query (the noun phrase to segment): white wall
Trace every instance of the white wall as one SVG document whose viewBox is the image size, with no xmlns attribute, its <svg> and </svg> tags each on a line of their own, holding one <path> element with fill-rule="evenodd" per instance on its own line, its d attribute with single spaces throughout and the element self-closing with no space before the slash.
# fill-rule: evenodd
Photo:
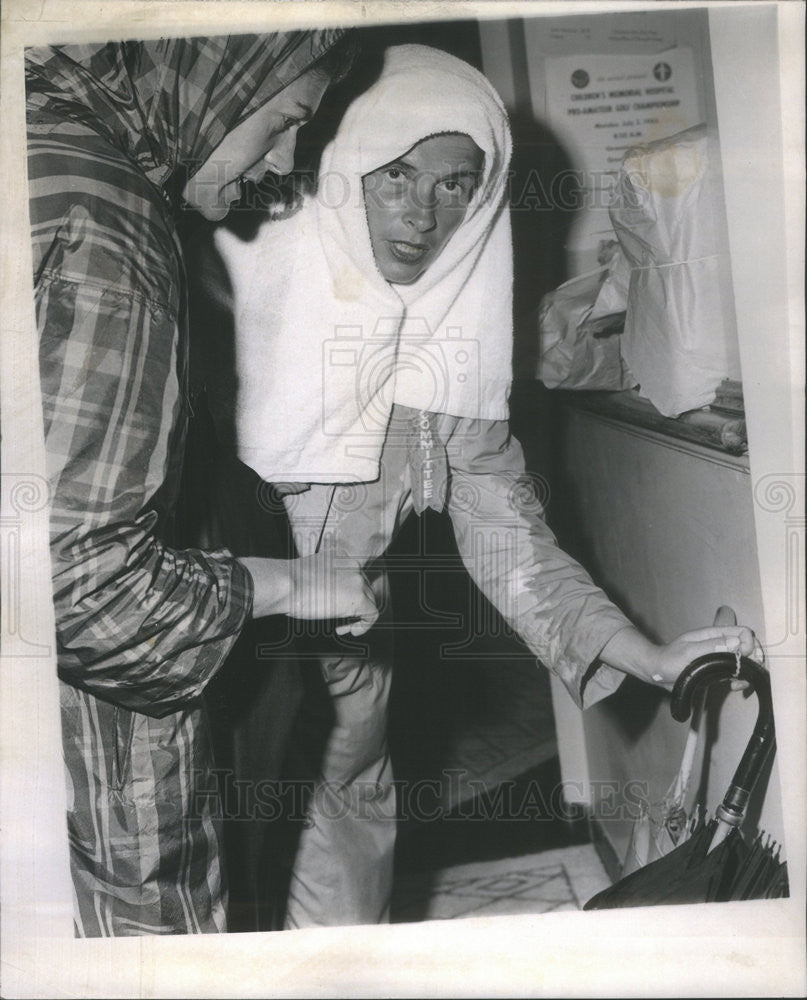
<svg viewBox="0 0 807 1000">
<path fill-rule="evenodd" d="M 754 540 L 753 497 L 748 462 L 610 422 L 588 413 L 570 410 L 564 430 L 564 453 L 570 487 L 566 496 L 576 526 L 575 545 L 599 583 L 637 624 L 659 641 L 668 641 L 684 631 L 709 625 L 721 604 L 733 607 L 739 621 L 752 627 L 765 644 L 765 624 Z M 611 782 L 621 786 L 630 779 L 647 780 L 653 796 L 662 797 L 678 770 L 688 727 L 671 719 L 666 696 L 656 699 L 632 686 L 583 714 L 589 776 L 593 783 L 595 811 L 599 795 L 611 795 Z M 722 799 L 754 726 L 757 699 L 731 692 L 715 718 L 716 732 L 710 734 L 705 803 L 711 814 Z M 781 843 L 784 839 L 778 772 L 775 768 L 766 788 L 761 785 L 747 817 Z M 619 858 L 623 858 L 631 828 L 630 815 L 602 823 Z"/>
<path fill-rule="evenodd" d="M 780 81 L 799 99 L 792 76 L 802 34 L 777 26 L 778 6 L 761 3 L 739 8 L 679 9 L 525 18 L 522 33 L 501 21 L 482 25 L 483 66 L 510 107 L 525 106 L 525 90 L 534 116 L 545 112 L 542 64 L 546 57 L 576 51 L 626 51 L 626 43 L 604 42 L 603 23 L 620 17 L 628 27 L 647 25 L 654 40 L 635 45 L 688 46 L 695 53 L 703 119 L 719 131 L 726 215 L 720 220 L 721 240 L 727 248 L 726 301 L 734 304 L 750 444 L 750 463 L 744 472 L 673 456 L 671 450 L 647 441 L 636 458 L 637 440 L 618 439 L 601 428 L 593 434 L 600 447 L 590 456 L 589 442 L 570 431 L 570 446 L 580 451 L 569 458 L 580 490 L 591 490 L 590 529 L 596 524 L 596 536 L 588 539 L 613 590 L 650 630 L 660 634 L 710 622 L 717 605 L 734 602 L 739 619 L 750 622 L 767 638 L 782 758 L 802 761 L 802 745 L 793 739 L 802 732 L 804 603 L 800 588 L 804 562 L 803 483 L 803 350 L 802 343 L 803 185 L 803 122 L 794 136 L 802 145 L 790 145 L 793 166 L 783 161 L 790 188 L 783 184 Z M 584 736 L 592 744 L 583 771 L 584 723 L 563 709 L 565 779 L 578 769 L 583 777 L 595 779 L 607 724 L 595 711 Z M 660 712 L 653 735 L 614 751 L 625 762 L 677 767 L 680 752 L 670 749 L 685 732 Z M 729 777 L 754 710 L 752 702 L 733 702 L 720 737 L 712 784 L 715 794 Z M 773 836 L 782 837 L 784 826 L 775 791 L 775 773 L 760 821 Z M 797 795 L 785 803 L 792 816 L 804 808 L 804 772 L 800 764 L 795 772 Z M 647 564 L 643 576 L 633 563 L 652 556 L 660 570 Z M 596 477 L 586 459 L 608 457 Z M 786 209 L 797 212 L 793 230 L 785 227 Z M 598 502 L 609 494 L 616 507 L 599 510 Z M 696 511 L 687 499 L 700 495 L 706 505 Z M 656 469 L 656 483 L 645 481 L 648 468 Z M 780 62 L 780 48 L 791 57 L 789 63 Z M 579 26 L 591 27 L 588 43 Z M 733 744 L 726 727 L 736 731 Z"/>
</svg>

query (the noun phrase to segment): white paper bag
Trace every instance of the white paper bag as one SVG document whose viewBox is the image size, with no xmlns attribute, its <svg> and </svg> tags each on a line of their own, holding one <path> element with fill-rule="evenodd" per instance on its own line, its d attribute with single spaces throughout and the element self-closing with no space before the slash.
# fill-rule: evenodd
<svg viewBox="0 0 807 1000">
<path fill-rule="evenodd" d="M 621 339 L 622 354 L 644 393 L 661 413 L 671 417 L 712 403 L 718 383 L 739 373 L 732 308 L 724 300 L 716 221 L 722 192 L 717 179 L 718 152 L 715 139 L 702 124 L 677 135 L 628 151 L 619 172 L 610 209 L 611 221 L 631 268 L 625 329 Z"/>
</svg>

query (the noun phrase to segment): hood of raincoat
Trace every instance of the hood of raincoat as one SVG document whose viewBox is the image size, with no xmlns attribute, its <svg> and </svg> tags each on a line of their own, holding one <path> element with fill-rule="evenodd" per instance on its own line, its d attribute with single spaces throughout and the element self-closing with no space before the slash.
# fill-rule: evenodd
<svg viewBox="0 0 807 1000">
<path fill-rule="evenodd" d="M 193 169 L 203 163 L 227 133 L 312 66 L 346 32 L 342 29 L 82 45 L 36 47 L 26 50 L 26 82 L 29 116 L 69 118 L 100 131 L 141 168 L 153 183 L 162 186 L 181 165 Z"/>
</svg>

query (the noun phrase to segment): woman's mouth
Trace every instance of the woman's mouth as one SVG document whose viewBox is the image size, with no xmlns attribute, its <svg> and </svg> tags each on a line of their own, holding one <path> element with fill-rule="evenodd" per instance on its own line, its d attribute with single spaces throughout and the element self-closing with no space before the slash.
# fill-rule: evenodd
<svg viewBox="0 0 807 1000">
<path fill-rule="evenodd" d="M 391 253 L 398 261 L 409 264 L 418 262 L 425 254 L 429 248 L 426 244 L 416 244 L 405 241 L 388 241 L 388 245 Z"/>
<path fill-rule="evenodd" d="M 211 207 L 216 207 L 227 211 L 231 205 L 239 201 L 243 197 L 244 190 L 241 177 L 229 182 L 220 188 L 214 202 Z"/>
<path fill-rule="evenodd" d="M 233 184 L 233 188 L 232 191 L 235 197 L 233 198 L 234 202 L 243 199 L 247 192 L 249 178 L 245 175 L 240 175 Z"/>
</svg>

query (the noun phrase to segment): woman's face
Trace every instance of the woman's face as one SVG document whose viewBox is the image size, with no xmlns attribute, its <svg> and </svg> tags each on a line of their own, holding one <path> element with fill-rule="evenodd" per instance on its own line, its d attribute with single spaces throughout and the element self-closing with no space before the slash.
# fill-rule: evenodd
<svg viewBox="0 0 807 1000">
<path fill-rule="evenodd" d="M 472 139 L 465 134 L 452 133 L 433 136 L 421 141 L 396 160 L 363 177 L 364 199 L 372 248 L 376 264 L 383 277 L 391 283 L 409 284 L 417 280 L 439 255 L 464 218 L 482 172 L 484 155 Z"/>
<path fill-rule="evenodd" d="M 187 183 L 183 191 L 184 201 L 210 221 L 218 221 L 226 216 L 231 204 L 239 200 L 243 179 L 259 183 L 269 169 L 278 175 L 289 174 L 293 168 L 297 132 L 315 113 L 329 82 L 326 76 L 310 70 L 290 84 L 227 134 Z"/>
</svg>

